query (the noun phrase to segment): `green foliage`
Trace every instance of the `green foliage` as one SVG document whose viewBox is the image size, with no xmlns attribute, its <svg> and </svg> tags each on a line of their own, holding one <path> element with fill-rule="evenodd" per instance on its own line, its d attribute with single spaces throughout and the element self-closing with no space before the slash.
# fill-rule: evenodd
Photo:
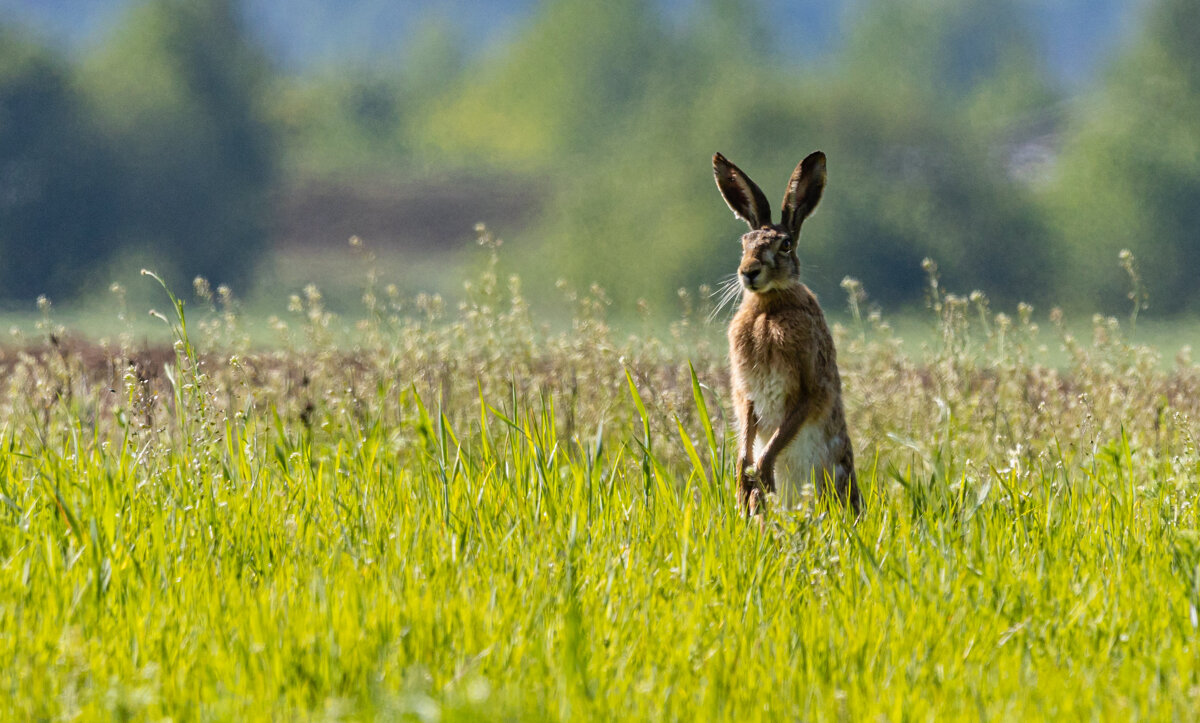
<svg viewBox="0 0 1200 723">
<path fill-rule="evenodd" d="M 0 397 L 0 690 L 12 718 L 559 720 L 1000 719 L 1197 717 L 1195 634 L 1200 604 L 1199 456 L 1200 368 L 1184 359 L 1167 369 L 1154 349 L 1132 345 L 1117 321 L 1098 318 L 1087 342 L 1058 327 L 1048 340 L 1024 306 L 1015 319 L 932 287 L 938 340 L 912 357 L 877 314 L 852 331 L 835 327 L 852 429 L 869 502 L 861 520 L 815 501 L 747 521 L 734 502 L 723 347 L 708 346 L 693 319 L 624 339 L 608 326 L 601 298 L 575 296 L 570 331 L 546 332 L 521 295 L 519 279 L 499 280 L 494 255 L 455 311 L 430 298 L 404 299 L 369 282 L 360 319 L 334 318 L 315 289 L 295 300 L 275 351 L 250 351 L 228 300 L 197 287 L 212 311 L 193 317 L 170 295 L 174 350 L 140 351 L 124 338 L 108 348 L 34 347 L 8 364 Z M 1040 348 L 1053 339 L 1070 355 L 1063 369 L 1045 365 Z"/>
<path fill-rule="evenodd" d="M 1200 252 L 1200 208 L 1194 200 L 1200 197 L 1200 63 L 1197 59 L 1200 8 L 1187 0 L 1162 0 L 1152 5 L 1141 39 L 1116 61 L 1102 89 L 1080 101 L 1048 203 L 1069 249 L 1072 273 L 1084 279 L 1094 305 L 1110 310 L 1122 304 L 1117 293 L 1120 270 L 1105 262 L 1124 247 L 1136 252 L 1151 287 L 1152 308 L 1168 312 L 1200 310 L 1193 269 Z"/>
<path fill-rule="evenodd" d="M 993 3 L 884 4 L 879 20 L 869 13 L 835 73 L 818 77 L 773 66 L 753 33 L 700 22 L 681 43 L 662 36 L 658 44 L 673 49 L 661 66 L 647 70 L 648 89 L 626 113 L 619 132 L 603 142 L 550 202 L 545 230 L 547 266 L 577 282 L 597 279 L 623 297 L 661 298 L 679 288 L 714 282 L 734 270 L 739 230 L 713 188 L 708 158 L 719 149 L 737 162 L 777 200 L 795 163 L 814 148 L 824 149 L 831 160 L 829 189 L 801 244 L 807 282 L 827 296 L 847 273 L 860 279 L 874 299 L 891 305 L 920 299 L 921 259 L 935 257 L 953 283 L 987 290 L 1002 303 L 1046 298 L 1051 289 L 1055 250 L 1031 193 L 1011 177 L 1003 158 L 993 150 L 1001 134 L 995 117 L 1017 115 L 1050 92 L 1023 73 L 1031 55 L 1010 56 L 1000 52 L 1020 28 L 994 21 Z M 993 48 L 969 63 L 941 46 L 954 43 L 958 53 Z M 951 82 L 965 62 L 976 70 Z M 1037 96 L 1013 88 L 1037 87 Z M 976 128 L 976 116 L 993 120 Z"/>
<path fill-rule="evenodd" d="M 113 172 L 119 181 L 122 242 L 130 248 L 148 251 L 171 264 L 164 272 L 177 281 L 199 275 L 218 281 L 245 285 L 266 248 L 270 190 L 275 182 L 277 149 L 271 129 L 265 119 L 266 64 L 247 39 L 233 0 L 153 0 L 135 7 L 110 41 L 87 61 L 83 70 L 84 85 L 95 106 L 99 122 L 119 158 Z"/>
<path fill-rule="evenodd" d="M 73 291 L 90 265 L 104 254 L 113 234 L 113 195 L 102 180 L 109 171 L 104 147 L 74 88 L 68 66 L 48 51 L 17 37 L 14 30 L 0 27 L 0 297 L 32 300 L 39 295 Z"/>
<path fill-rule="evenodd" d="M 263 254 L 278 182 L 337 181 L 349 196 L 381 175 L 446 206 L 446 227 L 466 234 L 480 218 L 463 216 L 477 189 L 507 183 L 540 203 L 519 258 L 542 301 L 560 276 L 578 287 L 598 282 L 627 310 L 639 297 L 661 302 L 681 288 L 718 284 L 734 267 L 739 224 L 728 216 L 710 181 L 709 157 L 719 149 L 748 171 L 775 200 L 796 161 L 817 147 L 828 153 L 830 186 L 801 243 L 805 280 L 826 298 L 846 275 L 857 278 L 873 302 L 894 306 L 921 300 L 921 260 L 934 258 L 950 284 L 984 290 L 999 305 L 1026 299 L 1113 310 L 1125 285 L 1114 259 L 1122 247 L 1135 250 L 1154 310 L 1173 312 L 1197 308 L 1189 261 L 1195 257 L 1200 187 L 1200 69 L 1195 58 L 1196 9 L 1184 0 L 1158 0 L 1148 6 L 1144 35 L 1116 65 L 1100 90 L 1077 101 L 1065 126 L 1059 127 L 1058 99 L 1027 27 L 1023 0 L 872 0 L 853 6 L 842 47 L 820 60 L 771 33 L 770 4 L 749 0 L 707 0 L 671 16 L 652 0 L 559 0 L 539 4 L 507 45 L 471 55 L 458 18 L 432 14 L 396 46 L 394 67 L 359 68 L 355 52 L 311 77 L 276 77 L 243 31 L 239 0 L 151 0 L 135 5 L 124 25 L 86 58 L 81 72 L 6 36 L 0 51 L 1 140 L 0 279 L 7 297 L 68 292 L 91 274 L 125 264 L 118 251 L 153 261 L 173 282 L 199 275 L 244 288 Z M 467 173 L 477 181 L 468 188 L 437 185 Z M 1031 149 L 1058 163 L 1025 163 Z M 375 4 L 356 9 L 355 22 L 369 17 Z"/>
<path fill-rule="evenodd" d="M 664 33 L 649 0 L 615 0 L 599 3 L 582 0 L 564 0 L 545 4 L 524 33 L 499 57 L 485 57 L 476 61 L 475 72 L 464 76 L 461 85 L 453 89 L 429 112 L 425 132 L 433 145 L 450 157 L 508 163 L 553 162 L 578 156 L 591 157 L 590 149 L 625 127 L 624 112 L 646 93 L 646 77 L 663 60 Z"/>
<path fill-rule="evenodd" d="M 457 81 L 464 63 L 462 37 L 449 19 L 431 15 L 406 40 L 395 66 L 385 69 L 361 69 L 338 63 L 313 75 L 278 80 L 279 90 L 271 108 L 280 126 L 282 140 L 293 171 L 312 174 L 382 172 L 396 176 L 396 170 L 411 168 L 416 159 L 427 160 L 429 145 L 422 128 L 430 105 L 440 102 Z"/>
<path fill-rule="evenodd" d="M 1038 81 L 1045 83 L 1037 47 L 1015 0 L 918 0 L 901 4 L 875 0 L 857 10 L 848 47 L 843 60 L 856 85 L 867 94 L 893 95 L 899 92 L 937 104 L 946 112 L 975 98 L 995 84 L 1013 76 L 1024 78 L 1030 92 L 1013 101 L 1034 106 L 1046 99 L 1047 88 L 1037 89 Z M 1020 110 L 1011 106 L 1007 112 Z"/>
</svg>

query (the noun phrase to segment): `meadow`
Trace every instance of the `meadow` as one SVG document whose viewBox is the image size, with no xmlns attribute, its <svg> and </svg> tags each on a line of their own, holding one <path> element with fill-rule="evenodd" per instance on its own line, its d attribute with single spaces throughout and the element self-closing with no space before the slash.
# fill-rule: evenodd
<svg viewBox="0 0 1200 723">
<path fill-rule="evenodd" d="M 929 333 L 919 346 L 899 335 L 850 280 L 835 333 L 866 506 L 859 520 L 817 499 L 749 521 L 735 504 L 722 320 L 703 293 L 684 294 L 676 321 L 617 331 L 603 289 L 560 289 L 569 323 L 546 324 L 523 297 L 519 279 L 498 274 L 493 247 L 491 262 L 464 286 L 460 303 L 429 295 L 408 298 L 374 274 L 368 275 L 357 315 L 334 315 L 314 287 L 296 295 L 281 318 L 247 320 L 227 291 L 198 282 L 186 305 L 164 289 L 156 314 L 171 342 L 147 348 L 128 330 L 94 342 L 63 332 L 50 315 L 0 354 L 0 714 L 11 720 L 616 720 L 1194 719 L 1200 715 L 1200 450 L 1200 368 L 1186 347 L 1170 353 L 1132 341 L 1137 316 L 1074 321 L 1058 310 L 995 311 L 982 294 L 949 295 L 929 266 Z"/>
</svg>

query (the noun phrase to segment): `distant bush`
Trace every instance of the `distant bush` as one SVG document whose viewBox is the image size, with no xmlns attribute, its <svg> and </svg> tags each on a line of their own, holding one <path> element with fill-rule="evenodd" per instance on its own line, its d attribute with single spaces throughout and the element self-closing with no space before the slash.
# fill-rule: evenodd
<svg viewBox="0 0 1200 723">
<path fill-rule="evenodd" d="M 1200 253 L 1200 82 L 1200 5 L 1189 0 L 1162 0 L 1152 6 L 1141 38 L 1115 64 L 1100 91 L 1080 98 L 1048 204 L 1069 254 L 1071 273 L 1083 279 L 1091 303 L 1109 311 L 1125 303 L 1118 281 L 1121 271 L 1108 262 L 1121 248 L 1131 248 L 1137 255 L 1150 288 L 1152 308 L 1168 312 L 1200 310 L 1195 271 Z"/>
<path fill-rule="evenodd" d="M 621 297 L 661 297 L 679 288 L 715 282 L 733 269 L 737 236 L 744 228 L 729 215 L 713 186 L 708 161 L 714 151 L 724 152 L 764 186 L 777 210 L 784 183 L 798 159 L 818 148 L 829 154 L 829 189 L 801 244 L 806 280 L 820 292 L 833 293 L 844 275 L 859 277 L 874 300 L 895 305 L 918 302 L 922 293 L 921 259 L 932 255 L 953 284 L 982 289 L 1002 303 L 1047 298 L 1056 252 L 1032 194 L 1012 178 L 997 145 L 996 117 L 1014 114 L 1050 95 L 1035 73 L 1036 63 L 1000 51 L 1010 45 L 1018 53 L 1020 30 L 1010 16 L 987 5 L 929 2 L 901 9 L 884 2 L 878 10 L 889 22 L 864 19 L 837 67 L 820 75 L 773 65 L 754 30 L 756 19 L 743 17 L 744 29 L 698 17 L 696 26 L 679 38 L 665 33 L 657 42 L 659 63 L 644 70 L 644 93 L 608 108 L 602 117 L 610 127 L 589 155 L 570 169 L 547 209 L 543 258 L 576 282 L 599 280 Z M 1024 92 L 1006 92 L 1015 77 L 1022 79 Z M 955 66 L 969 63 L 972 73 L 955 76 Z"/>
<path fill-rule="evenodd" d="M 16 38 L 11 30 L 0 35 L 0 298 L 29 300 L 41 294 L 64 296 L 74 292 L 118 253 L 132 251 L 166 261 L 165 273 L 177 282 L 201 275 L 223 283 L 244 284 L 267 247 L 271 189 L 276 181 L 277 143 L 265 112 L 268 67 L 244 36 L 234 0 L 157 0 L 136 6 L 115 36 L 77 70 L 48 50 Z"/>
<path fill-rule="evenodd" d="M 56 295 L 73 289 L 86 268 L 104 255 L 114 229 L 113 193 L 105 178 L 109 175 L 106 153 L 71 82 L 70 68 L 50 51 L 17 37 L 14 31 L 0 28 L 0 298 L 31 299 L 41 294 Z"/>
<path fill-rule="evenodd" d="M 135 7 L 114 37 L 83 65 L 83 86 L 96 107 L 99 125 L 118 157 L 113 176 L 118 193 L 122 244 L 126 249 L 143 250 L 170 261 L 171 267 L 164 270 L 171 278 L 187 280 L 200 274 L 217 282 L 244 285 L 267 248 L 271 192 L 277 176 L 277 144 L 266 114 L 268 70 L 265 59 L 246 37 L 234 0 L 154 0 Z"/>
<path fill-rule="evenodd" d="M 521 237 L 536 296 L 561 276 L 579 285 L 600 282 L 619 304 L 671 296 L 678 288 L 717 283 L 731 268 L 739 226 L 714 191 L 707 165 L 713 151 L 724 151 L 775 196 L 797 160 L 818 147 L 829 154 L 830 187 L 801 244 L 807 283 L 828 296 L 847 273 L 860 279 L 873 301 L 891 306 L 916 304 L 922 298 L 921 259 L 936 258 L 948 284 L 985 291 L 995 303 L 1010 307 L 1020 300 L 1111 310 L 1124 302 L 1117 250 L 1130 247 L 1138 254 L 1155 309 L 1177 311 L 1196 306 L 1186 263 L 1197 252 L 1200 136 L 1194 2 L 1162 0 L 1147 4 L 1145 38 L 1121 61 L 1100 94 L 1080 101 L 1071 120 L 1062 120 L 1063 93 L 1052 83 L 1021 0 L 869 0 L 852 6 L 842 46 L 817 61 L 797 42 L 771 35 L 767 2 L 711 0 L 669 17 L 652 0 L 562 0 L 539 5 L 508 44 L 475 57 L 454 55 L 445 25 L 410 39 L 395 70 L 291 82 L 279 111 L 286 123 L 289 157 L 316 173 L 370 168 L 422 177 L 451 168 L 526 176 L 544 191 L 539 224 Z M 451 219 L 465 232 L 478 218 Z"/>
</svg>

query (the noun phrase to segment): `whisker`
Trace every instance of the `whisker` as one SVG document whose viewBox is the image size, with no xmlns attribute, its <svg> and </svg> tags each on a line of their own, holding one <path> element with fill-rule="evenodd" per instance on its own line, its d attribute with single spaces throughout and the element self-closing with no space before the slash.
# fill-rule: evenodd
<svg viewBox="0 0 1200 723">
<path fill-rule="evenodd" d="M 719 284 L 717 289 L 713 291 L 710 297 L 719 297 L 707 319 L 708 322 L 712 322 L 724 309 L 737 299 L 740 294 L 741 288 L 736 272 Z"/>
<path fill-rule="evenodd" d="M 727 276 L 726 279 L 721 281 L 720 284 L 713 293 L 714 297 L 719 297 L 723 302 L 730 294 L 730 288 L 737 279 L 737 277 L 731 276 Z"/>
</svg>

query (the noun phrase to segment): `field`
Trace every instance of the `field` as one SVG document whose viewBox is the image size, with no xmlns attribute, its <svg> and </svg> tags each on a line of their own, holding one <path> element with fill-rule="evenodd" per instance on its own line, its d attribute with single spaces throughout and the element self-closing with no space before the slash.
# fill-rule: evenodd
<svg viewBox="0 0 1200 723">
<path fill-rule="evenodd" d="M 288 317 L 269 321 L 272 344 L 250 343 L 246 318 L 201 284 L 201 303 L 159 305 L 174 346 L 142 348 L 128 332 L 96 344 L 59 333 L 48 320 L 0 355 L 0 717 L 13 720 L 124 719 L 702 720 L 707 719 L 1195 719 L 1200 713 L 1200 451 L 1200 368 L 1183 349 L 1169 358 L 1131 340 L 1130 321 L 1097 317 L 1083 336 L 1058 313 L 995 313 L 981 296 L 953 297 L 930 285 L 932 333 L 920 349 L 904 342 L 879 315 L 861 311 L 851 283 L 849 321 L 835 330 L 867 508 L 857 521 L 818 500 L 747 521 L 732 497 L 732 440 L 720 329 L 697 300 L 667 329 L 615 332 L 602 290 L 564 291 L 570 328 L 545 326 L 522 299 L 518 280 L 497 278 L 494 263 L 469 283 L 458 306 L 434 297 L 406 299 L 371 280 L 358 319 L 330 314 L 315 289 L 294 299 Z"/>
</svg>

